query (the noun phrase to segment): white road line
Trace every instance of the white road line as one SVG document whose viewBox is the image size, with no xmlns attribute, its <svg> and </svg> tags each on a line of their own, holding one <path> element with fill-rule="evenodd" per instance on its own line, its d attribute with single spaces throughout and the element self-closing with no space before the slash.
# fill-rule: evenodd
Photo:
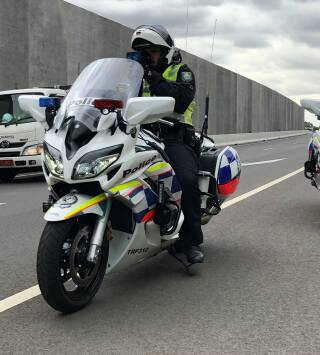
<svg viewBox="0 0 320 355">
<path fill-rule="evenodd" d="M 279 158 L 281 159 L 277 159 L 265 161 L 254 162 L 242 163 L 241 166 L 250 166 L 257 165 L 270 164 L 285 160 L 289 159 L 287 158 Z"/>
<path fill-rule="evenodd" d="M 1 313 L 22 303 L 26 302 L 26 301 L 35 297 L 41 294 L 40 290 L 38 285 L 36 285 L 16 294 L 5 299 L 1 301 L 0 302 L 0 313 Z"/>
<path fill-rule="evenodd" d="M 226 202 L 222 205 L 222 209 L 224 209 L 240 202 L 252 196 L 269 188 L 296 175 L 304 171 L 304 168 L 301 168 L 297 170 L 284 176 L 270 182 L 255 189 L 241 195 L 231 200 Z"/>
<path fill-rule="evenodd" d="M 6 203 L 0 203 L 0 206 L 6 205 Z"/>
<path fill-rule="evenodd" d="M 1 313 L 40 295 L 40 290 L 38 285 L 29 288 L 25 290 L 7 298 L 0 301 L 0 313 Z M 270 182 L 253 190 L 243 194 L 231 200 L 224 203 L 221 209 L 224 209 L 240 202 L 250 197 L 271 187 L 302 172 L 305 168 L 301 168 L 293 172 Z"/>
<path fill-rule="evenodd" d="M 274 149 L 272 148 L 266 148 L 262 150 L 264 150 L 265 151 Z"/>
</svg>

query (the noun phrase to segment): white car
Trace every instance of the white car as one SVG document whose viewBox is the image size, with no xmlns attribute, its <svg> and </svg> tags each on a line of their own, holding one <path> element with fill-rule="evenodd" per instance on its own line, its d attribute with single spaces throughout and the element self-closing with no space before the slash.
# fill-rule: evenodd
<svg viewBox="0 0 320 355">
<path fill-rule="evenodd" d="M 33 88 L 27 89 L 4 91 L 0 92 L 0 180 L 5 181 L 12 181 L 16 175 L 22 173 L 33 172 L 42 170 L 41 165 L 42 142 L 45 133 L 43 127 L 32 117 L 21 110 L 18 101 L 19 95 L 37 94 L 47 96 L 66 96 L 66 90 L 47 88 Z"/>
</svg>

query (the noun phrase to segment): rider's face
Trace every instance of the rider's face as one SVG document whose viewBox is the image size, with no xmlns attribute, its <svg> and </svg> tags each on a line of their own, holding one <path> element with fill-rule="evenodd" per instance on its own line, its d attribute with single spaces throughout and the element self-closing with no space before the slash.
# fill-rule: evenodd
<svg viewBox="0 0 320 355">
<path fill-rule="evenodd" d="M 146 50 L 146 51 L 150 57 L 153 64 L 155 64 L 155 65 L 159 63 L 161 55 L 161 51 L 159 47 L 152 47 L 147 49 Z"/>
</svg>

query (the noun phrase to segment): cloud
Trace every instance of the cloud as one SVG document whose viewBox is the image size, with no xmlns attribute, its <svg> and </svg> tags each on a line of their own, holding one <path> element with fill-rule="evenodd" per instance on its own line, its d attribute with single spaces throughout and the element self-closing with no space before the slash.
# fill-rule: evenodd
<svg viewBox="0 0 320 355">
<path fill-rule="evenodd" d="M 306 95 L 320 95 L 320 72 L 319 68 L 320 48 L 320 0 L 160 0 L 67 0 L 72 3 L 133 28 L 144 23 L 159 23 L 165 26 L 175 39 L 176 45 L 185 50 L 186 44 L 187 14 L 187 4 L 189 4 L 188 19 L 188 51 L 207 60 L 211 57 L 212 38 L 215 19 L 218 19 L 213 55 L 213 61 L 218 64 L 259 82 L 288 96 L 295 97 Z"/>
<path fill-rule="evenodd" d="M 73 0 L 68 2 L 78 5 L 95 12 L 105 17 L 110 18 L 128 26 L 134 28 L 142 24 L 155 24 L 160 23 L 169 29 L 177 37 L 184 36 L 186 32 L 187 18 L 187 7 L 182 5 L 187 3 L 181 0 L 171 2 L 167 0 L 161 1 L 157 0 L 153 1 L 138 0 L 134 1 L 130 0 L 112 0 L 108 1 L 100 0 L 93 1 L 83 0 Z M 189 28 L 192 28 L 194 34 L 203 35 L 208 33 L 208 26 L 210 22 L 210 15 L 205 6 L 201 6 L 195 1 L 195 5 L 190 4 L 190 15 L 188 19 Z M 163 16 L 165 12 L 165 17 Z"/>
</svg>

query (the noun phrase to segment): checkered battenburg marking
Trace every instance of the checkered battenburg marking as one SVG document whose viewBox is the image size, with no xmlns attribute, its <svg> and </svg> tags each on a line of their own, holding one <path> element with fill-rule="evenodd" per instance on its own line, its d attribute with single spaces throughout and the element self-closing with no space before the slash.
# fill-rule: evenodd
<svg viewBox="0 0 320 355">
<path fill-rule="evenodd" d="M 174 173 L 172 167 L 167 163 L 156 163 L 150 167 L 145 173 L 149 177 L 156 183 L 159 181 L 163 181 L 165 186 L 172 194 L 174 199 L 178 202 L 181 198 L 181 187 L 178 181 L 177 177 Z M 150 189 L 144 186 L 144 192 L 145 196 L 137 206 L 135 209 L 135 219 L 137 223 L 141 223 L 145 215 L 151 210 L 155 208 L 158 200 L 158 196 Z"/>
<path fill-rule="evenodd" d="M 119 194 L 133 205 L 134 214 L 136 222 L 139 223 L 143 222 L 143 219 L 147 213 L 155 208 L 158 200 L 158 196 L 155 192 L 145 185 L 138 181 L 133 181 L 128 188 L 126 185 L 118 190 Z M 176 175 L 175 175 L 171 166 L 167 163 L 155 163 L 150 168 L 145 171 L 145 174 L 157 184 L 159 181 L 163 181 L 166 188 L 173 194 L 173 198 L 178 202 L 181 198 L 181 188 Z"/>
<path fill-rule="evenodd" d="M 220 157 L 220 162 L 218 172 L 218 184 L 225 184 L 237 177 L 240 174 L 241 170 L 241 164 L 240 159 L 236 151 L 231 147 L 227 147 L 226 149 L 221 152 L 221 156 L 217 159 L 219 164 L 219 159 Z"/>
</svg>

